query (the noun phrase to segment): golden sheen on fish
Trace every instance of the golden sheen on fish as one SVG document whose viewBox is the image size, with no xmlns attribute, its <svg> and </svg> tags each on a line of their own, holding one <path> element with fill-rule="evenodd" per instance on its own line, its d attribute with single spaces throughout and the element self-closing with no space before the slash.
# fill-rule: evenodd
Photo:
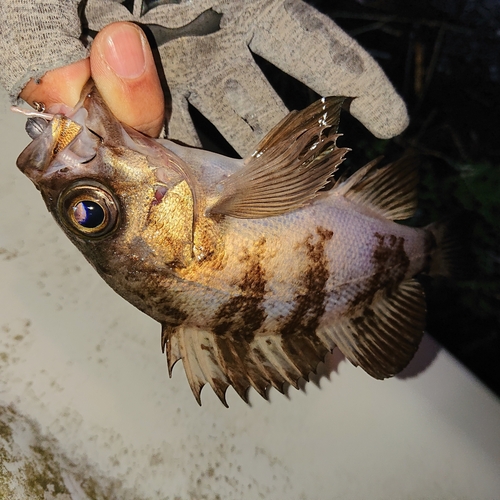
<svg viewBox="0 0 500 500">
<path fill-rule="evenodd" d="M 327 353 L 338 347 L 349 361 L 379 380 L 394 375 L 404 368 L 415 353 L 424 331 L 425 296 L 414 276 L 423 272 L 438 272 L 442 262 L 438 232 L 434 227 L 414 228 L 392 222 L 410 217 L 416 208 L 417 174 L 413 160 L 404 159 L 381 168 L 373 161 L 348 178 L 339 180 L 331 190 L 323 190 L 348 150 L 336 146 L 338 124 L 343 97 L 323 98 L 301 112 L 292 112 L 264 138 L 250 157 L 234 159 L 167 141 L 150 139 L 116 121 L 90 80 L 78 105 L 62 114 L 31 113 L 26 127 L 33 140 L 18 158 L 17 165 L 35 184 L 59 225 L 107 283 L 125 299 L 162 324 L 162 348 L 166 351 L 169 374 L 177 360 L 182 359 L 189 383 L 199 403 L 201 388 L 208 382 L 225 405 L 225 390 L 231 385 L 245 401 L 250 386 L 265 398 L 269 385 L 281 391 L 285 382 L 297 387 L 298 380 L 314 372 Z"/>
</svg>

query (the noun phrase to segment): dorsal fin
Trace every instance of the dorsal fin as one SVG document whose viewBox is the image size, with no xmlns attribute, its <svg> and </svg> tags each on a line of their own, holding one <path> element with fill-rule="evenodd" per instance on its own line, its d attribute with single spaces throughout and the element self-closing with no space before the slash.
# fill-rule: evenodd
<svg viewBox="0 0 500 500">
<path fill-rule="evenodd" d="M 360 367 L 374 378 L 381 379 L 394 376 L 408 365 L 418 348 L 424 332 L 426 309 L 424 292 L 420 284 L 416 280 L 412 279 L 402 283 L 396 290 L 389 294 L 381 290 L 379 297 L 375 299 L 369 308 L 361 309 L 353 316 L 348 316 L 323 328 L 317 335 L 325 342 L 333 341 L 351 363 Z"/>
<path fill-rule="evenodd" d="M 205 329 L 189 326 L 163 327 L 162 340 L 162 349 L 166 351 L 169 374 L 175 362 L 182 359 L 187 378 L 197 402 L 201 405 L 201 390 L 205 384 L 209 384 L 223 404 L 227 406 L 225 392 L 230 385 L 244 401 L 248 402 L 248 389 L 252 387 L 267 400 L 267 389 L 271 386 L 283 393 L 285 381 L 298 388 L 297 381 L 302 377 L 307 379 L 310 372 L 315 372 L 318 364 L 325 356 L 329 350 L 328 346 L 313 343 L 306 338 L 299 336 L 285 346 L 280 335 L 257 337 L 248 345 L 241 346 L 230 336 L 221 336 Z M 245 356 L 242 352 L 251 353 Z"/>
<path fill-rule="evenodd" d="M 245 160 L 245 166 L 222 182 L 220 186 L 222 192 L 219 199 L 207 210 L 207 214 L 219 214 L 241 218 L 259 218 L 279 215 L 295 210 L 309 203 L 326 184 L 338 167 L 348 149 L 336 147 L 337 131 L 343 97 L 330 97 L 321 99 L 302 111 L 291 113 L 275 127 L 271 131 L 261 142 L 253 154 Z"/>
<path fill-rule="evenodd" d="M 412 279 L 401 283 L 398 288 L 390 292 L 381 290 L 375 297 L 371 305 L 357 310 L 354 314 L 338 318 L 314 331 L 296 331 L 285 337 L 278 333 L 256 337 L 247 344 L 238 342 L 230 335 L 217 335 L 207 329 L 191 326 L 163 327 L 162 348 L 166 347 L 169 372 L 176 361 L 182 359 L 186 374 L 196 400 L 201 404 L 201 391 L 206 382 L 210 385 L 223 404 L 227 406 L 225 395 L 227 387 L 232 386 L 244 401 L 248 402 L 247 391 L 252 386 L 262 397 L 267 398 L 266 389 L 271 386 L 282 392 L 285 381 L 297 388 L 297 381 L 302 377 L 307 380 L 310 373 L 316 371 L 318 364 L 336 345 L 351 363 L 360 367 L 373 377 L 380 379 L 395 375 L 409 363 L 417 349 L 424 331 L 426 307 L 423 289 L 416 280 Z"/>
<path fill-rule="evenodd" d="M 342 196 L 360 205 L 371 209 L 383 217 L 392 220 L 403 220 L 413 216 L 417 206 L 418 162 L 417 157 L 407 156 L 397 161 L 380 168 L 378 167 L 381 157 L 368 163 L 347 179 L 340 179 L 332 191 L 333 194 Z"/>
</svg>

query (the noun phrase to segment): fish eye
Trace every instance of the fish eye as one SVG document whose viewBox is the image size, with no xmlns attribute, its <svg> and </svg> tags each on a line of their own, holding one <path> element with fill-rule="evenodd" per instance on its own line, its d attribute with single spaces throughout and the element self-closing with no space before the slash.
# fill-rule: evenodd
<svg viewBox="0 0 500 500">
<path fill-rule="evenodd" d="M 102 185 L 91 180 L 86 181 L 80 181 L 72 185 L 61 193 L 58 202 L 58 211 L 61 218 L 65 225 L 73 232 L 81 236 L 85 236 L 96 238 L 107 235 L 113 231 L 117 226 L 119 215 L 118 204 L 113 195 Z"/>
</svg>

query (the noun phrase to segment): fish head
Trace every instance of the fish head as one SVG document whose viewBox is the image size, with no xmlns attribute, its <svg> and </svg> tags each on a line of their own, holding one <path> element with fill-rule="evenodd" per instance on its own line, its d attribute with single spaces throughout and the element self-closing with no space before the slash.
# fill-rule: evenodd
<svg viewBox="0 0 500 500">
<path fill-rule="evenodd" d="M 17 166 L 37 187 L 54 218 L 71 240 L 103 276 L 111 276 L 124 269 L 134 272 L 188 265 L 193 256 L 193 234 L 195 202 L 193 180 L 188 166 L 178 157 L 149 138 L 120 123 L 107 107 L 91 80 L 83 90 L 79 103 L 73 109 L 67 108 L 57 114 L 35 113 L 28 120 L 26 128 L 33 140 L 19 156 Z"/>
</svg>

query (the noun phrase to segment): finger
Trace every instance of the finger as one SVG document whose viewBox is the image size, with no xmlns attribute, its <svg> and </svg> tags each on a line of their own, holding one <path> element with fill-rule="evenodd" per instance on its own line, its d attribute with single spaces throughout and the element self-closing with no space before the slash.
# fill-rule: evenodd
<svg viewBox="0 0 500 500">
<path fill-rule="evenodd" d="M 62 67 L 83 59 L 88 56 L 88 51 L 80 39 L 82 25 L 82 21 L 79 16 L 81 0 L 20 1 L 16 0 L 1 0 L 0 5 L 0 51 L 2 62 L 0 74 L 0 82 L 8 91 L 12 104 L 16 103 L 19 95 L 30 78 L 38 79 L 47 72 L 48 68 Z"/>
<path fill-rule="evenodd" d="M 194 147 L 202 147 L 202 143 L 199 137 L 189 112 L 188 101 L 181 91 L 180 93 L 175 89 L 170 88 L 172 101 L 171 117 L 168 124 L 168 137 Z"/>
<path fill-rule="evenodd" d="M 74 63 L 48 72 L 38 81 L 30 80 L 24 88 L 20 95 L 21 98 L 33 106 L 34 102 L 43 103 L 47 109 L 52 105 L 62 103 L 71 107 L 75 106 L 79 99 L 83 87 L 90 76 L 90 66 L 89 59 L 84 59 Z"/>
<path fill-rule="evenodd" d="M 294 0 L 285 3 L 276 2 L 273 9 L 266 10 L 264 15 L 254 19 L 254 31 L 250 46 L 251 50 L 273 63 L 281 69 L 304 83 L 321 95 L 329 95 L 355 97 L 350 108 L 351 114 L 361 121 L 376 137 L 389 138 L 402 132 L 408 124 L 406 106 L 374 59 L 330 19 L 302 1 Z"/>
<path fill-rule="evenodd" d="M 157 136 L 163 127 L 164 115 L 164 97 L 151 50 L 146 37 L 140 28 L 132 23 L 124 22 L 118 22 L 107 26 L 100 31 L 93 42 L 90 59 L 91 73 L 98 89 L 114 115 L 122 122 L 150 136 Z"/>
<path fill-rule="evenodd" d="M 209 120 L 214 124 L 225 138 L 242 157 L 252 153 L 254 148 L 267 132 L 289 112 L 269 83 L 255 65 L 251 54 L 247 51 L 226 52 L 225 73 L 223 77 L 205 72 L 190 90 L 189 101 L 195 107 Z M 226 57 L 230 54 L 235 57 Z"/>
</svg>

